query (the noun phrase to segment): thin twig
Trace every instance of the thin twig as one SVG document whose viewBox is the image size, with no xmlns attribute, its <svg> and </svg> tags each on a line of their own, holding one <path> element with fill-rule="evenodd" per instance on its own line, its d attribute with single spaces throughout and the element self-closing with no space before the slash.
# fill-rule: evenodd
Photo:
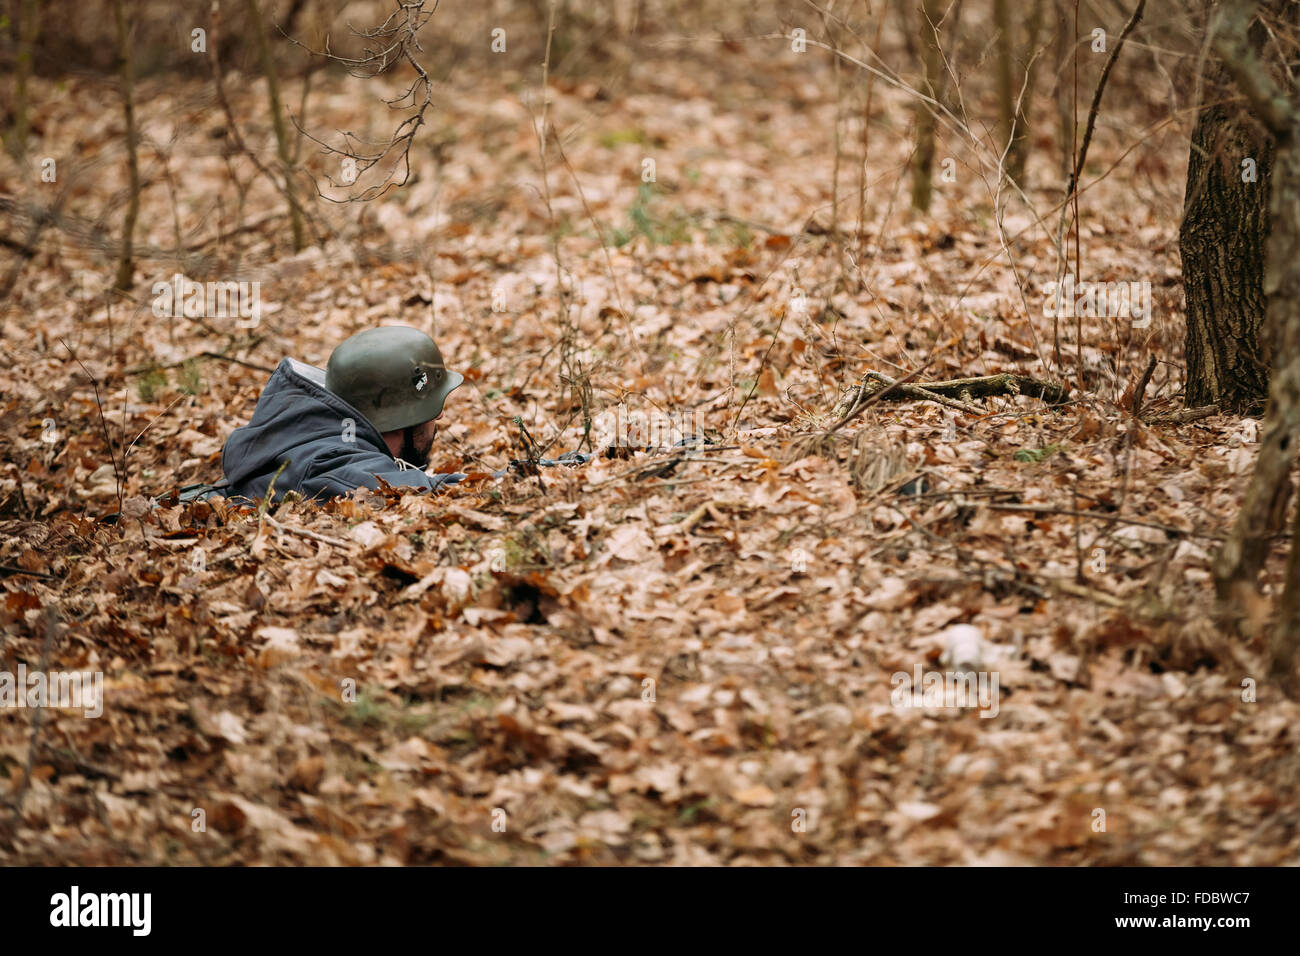
<svg viewBox="0 0 1300 956">
<path fill-rule="evenodd" d="M 325 535 L 303 528 L 286 525 L 268 514 L 262 517 L 267 523 L 281 531 L 296 534 L 326 544 L 351 550 L 355 547 L 354 543 L 341 538 Z"/>
<path fill-rule="evenodd" d="M 1146 388 L 1158 363 L 1156 355 L 1152 354 L 1147 365 L 1138 382 L 1133 396 L 1132 411 L 1134 418 L 1139 418 Z"/>
<path fill-rule="evenodd" d="M 928 368 L 934 359 L 931 359 L 903 378 L 895 381 L 881 389 L 874 392 L 863 401 L 862 394 L 862 387 L 858 385 L 858 392 L 853 404 L 824 434 L 828 436 L 839 430 L 844 424 L 861 413 L 867 407 L 879 401 L 895 390 L 913 380 Z"/>
<path fill-rule="evenodd" d="M 1104 67 L 1095 90 L 1082 143 L 1079 150 L 1069 185 L 1069 191 L 1072 195 L 1076 191 L 1078 180 L 1081 175 L 1095 127 L 1101 101 L 1111 72 L 1127 39 L 1142 17 L 1144 11 L 1146 0 L 1139 0 L 1138 4 L 1123 30 Z"/>
<path fill-rule="evenodd" d="M 1220 414 L 1221 410 L 1218 405 L 1209 405 L 1194 408 L 1181 410 L 1165 415 L 1155 417 L 1147 421 L 1148 425 L 1163 424 L 1184 424 Z"/>
<path fill-rule="evenodd" d="M 151 371 L 170 369 L 180 367 L 196 359 L 205 358 L 227 362 L 251 369 L 269 374 L 273 374 L 276 369 L 243 360 L 223 353 L 205 350 L 187 358 L 165 364 L 149 363 L 144 365 L 134 366 L 125 370 L 125 374 L 139 374 Z"/>
<path fill-rule="evenodd" d="M 125 457 L 120 467 L 114 449 L 103 410 L 103 405 L 99 393 L 97 380 L 61 337 L 60 342 L 82 369 L 90 380 L 94 393 L 102 431 L 114 470 L 119 508 L 119 513 L 124 509 L 125 475 Z"/>
<path fill-rule="evenodd" d="M 908 397 L 933 402 L 961 411 L 966 414 L 979 417 L 983 415 L 983 410 L 947 397 L 929 389 L 925 384 L 917 385 L 898 382 L 880 373 L 868 373 L 868 377 L 884 385 L 892 387 L 897 386 L 897 391 Z"/>
<path fill-rule="evenodd" d="M 1058 515 L 1096 520 L 1108 523 L 1131 525 L 1151 528 L 1171 534 L 1219 540 L 1226 538 L 1226 534 L 1215 532 L 1205 532 L 1128 518 L 1117 514 L 1041 506 L 991 502 L 980 504 L 992 510 L 1014 512 Z M 1290 537 L 1284 533 L 1273 537 Z"/>
</svg>

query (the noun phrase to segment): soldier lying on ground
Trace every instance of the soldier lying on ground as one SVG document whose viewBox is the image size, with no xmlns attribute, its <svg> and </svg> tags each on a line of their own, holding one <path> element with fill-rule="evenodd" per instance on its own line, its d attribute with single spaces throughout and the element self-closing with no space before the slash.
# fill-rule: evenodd
<svg viewBox="0 0 1300 956">
<path fill-rule="evenodd" d="M 262 392 L 250 422 L 231 433 L 221 456 L 226 483 L 213 489 L 217 494 L 261 499 L 273 485 L 276 498 L 291 490 L 311 499 L 345 495 L 360 487 L 378 489 L 380 479 L 395 487 L 434 489 L 461 481 L 463 473 L 425 475 L 430 453 L 447 395 L 465 381 L 462 375 L 446 368 L 440 350 L 430 337 L 411 327 L 395 326 L 365 330 L 336 346 L 323 370 L 289 357 L 282 360 Z"/>
</svg>

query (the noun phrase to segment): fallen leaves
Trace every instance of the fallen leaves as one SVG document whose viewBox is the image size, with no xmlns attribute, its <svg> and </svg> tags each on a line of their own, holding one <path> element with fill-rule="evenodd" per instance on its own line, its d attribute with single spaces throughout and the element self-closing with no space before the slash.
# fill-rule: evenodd
<svg viewBox="0 0 1300 956">
<path fill-rule="evenodd" d="M 623 524 L 614 528 L 604 542 L 609 557 L 636 564 L 646 561 L 656 553 L 655 543 L 644 527 L 638 524 Z"/>
<path fill-rule="evenodd" d="M 757 785 L 737 790 L 732 795 L 737 802 L 750 807 L 773 807 L 777 800 L 776 794 L 769 788 L 763 785 Z"/>
<path fill-rule="evenodd" d="M 771 224 L 752 242 L 688 219 L 680 240 L 603 244 L 550 219 L 533 194 L 500 185 L 536 181 L 536 141 L 515 96 L 450 77 L 445 166 L 421 156 L 409 189 L 373 205 L 362 257 L 343 239 L 280 262 L 269 230 L 231 248 L 268 277 L 284 315 L 236 353 L 256 365 L 288 353 L 323 366 L 333 345 L 360 327 L 428 306 L 445 355 L 473 383 L 450 400 L 434 463 L 476 477 L 437 495 L 362 492 L 329 502 L 152 504 L 164 489 L 216 477 L 221 439 L 248 416 L 264 375 L 244 366 L 207 364 L 192 394 L 171 379 L 147 402 L 123 362 L 179 361 L 215 347 L 195 322 L 160 333 L 147 310 L 69 309 L 61 260 L 30 270 L 5 318 L 5 468 L 0 473 L 0 621 L 6 665 L 41 661 L 47 608 L 61 622 L 52 662 L 106 674 L 102 720 L 51 707 L 27 782 L 30 711 L 0 720 L 0 791 L 10 798 L 29 785 L 20 827 L 0 845 L 3 862 L 301 863 L 1274 863 L 1295 857 L 1297 836 L 1284 796 L 1294 775 L 1295 705 L 1276 699 L 1248 642 L 1220 635 L 1208 612 L 1209 543 L 1123 522 L 1125 516 L 1185 529 L 1223 527 L 1257 451 L 1224 415 L 1184 428 L 1136 429 L 1097 391 L 1086 404 L 1049 410 L 1030 400 L 990 403 L 983 418 L 915 402 L 871 410 L 828 442 L 820 434 L 839 389 L 870 366 L 893 375 L 931 350 L 951 374 L 1032 369 L 1052 326 L 1024 308 L 1010 270 L 993 262 L 975 182 L 954 184 L 930 221 L 882 221 L 865 277 L 849 274 L 823 229 L 801 230 L 811 204 L 829 202 L 834 103 L 801 64 L 809 99 L 794 108 L 721 65 L 716 89 L 650 59 L 656 83 L 606 106 L 623 122 L 656 127 L 662 174 L 675 167 L 672 203 L 651 192 L 640 206 L 648 231 L 671 224 L 673 204 Z M 672 460 L 640 451 L 544 472 L 544 484 L 489 477 L 519 450 L 514 417 L 557 450 L 578 447 L 583 412 L 618 406 L 682 413 L 723 448 Z M 637 199 L 634 149 L 612 165 L 588 92 L 551 90 L 573 176 L 552 178 L 553 207 L 565 217 L 584 209 L 576 178 L 597 221 L 623 228 Z M 1093 186 L 1115 220 L 1091 254 L 1163 273 L 1177 227 L 1150 214 L 1119 174 Z M 958 707 L 894 707 L 891 678 L 923 671 L 995 669 L 1002 693 L 995 720 Z M 45 347 L 57 335 L 81 336 L 114 430 L 148 431 L 131 451 L 117 525 L 119 483 L 85 377 Z M 189 150 L 179 210 L 187 234 L 225 183 L 225 159 Z M 1097 323 L 1084 328 L 1089 369 L 1125 370 L 1146 356 Z M 572 318 L 585 400 L 570 394 L 556 366 L 561 308 Z M 361 104 L 326 77 L 320 123 L 354 127 Z M 907 163 L 909 144 L 872 137 L 872 176 Z M 782 327 L 798 247 L 798 284 L 820 311 Z M 49 135 L 108 119 L 79 116 L 50 94 Z M 1050 245 L 1024 236 L 1025 276 L 1052 270 Z M 166 189 L 145 191 L 141 222 L 171 223 Z M 1114 522 L 988 508 L 993 503 L 1106 513 Z M 172 90 L 139 105 L 144 123 L 166 113 Z M 1272 605 L 1261 591 L 1246 626 L 1262 629 Z M 255 182 L 249 201 L 274 205 L 275 193 Z M 44 418 L 57 421 L 59 444 L 41 441 Z M 759 122 L 771 143 L 756 151 L 749 128 Z M 101 257 L 76 263 L 107 281 Z M 912 475 L 921 494 L 894 493 Z"/>
<path fill-rule="evenodd" d="M 272 668 L 291 660 L 298 656 L 301 650 L 299 636 L 294 628 L 267 626 L 257 630 L 254 635 L 255 640 L 260 641 L 257 659 L 258 666 L 264 669 Z"/>
</svg>

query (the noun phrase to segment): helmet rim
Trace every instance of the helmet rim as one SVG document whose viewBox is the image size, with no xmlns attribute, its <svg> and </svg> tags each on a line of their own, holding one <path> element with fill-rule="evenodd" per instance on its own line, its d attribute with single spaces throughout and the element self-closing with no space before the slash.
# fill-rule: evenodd
<svg viewBox="0 0 1300 956">
<path fill-rule="evenodd" d="M 358 333 L 341 343 L 331 354 L 326 370 L 326 388 L 358 410 L 382 433 L 413 427 L 435 419 L 442 413 L 447 396 L 464 382 L 464 375 L 447 368 L 437 344 L 422 331 L 408 326 L 383 326 Z"/>
</svg>

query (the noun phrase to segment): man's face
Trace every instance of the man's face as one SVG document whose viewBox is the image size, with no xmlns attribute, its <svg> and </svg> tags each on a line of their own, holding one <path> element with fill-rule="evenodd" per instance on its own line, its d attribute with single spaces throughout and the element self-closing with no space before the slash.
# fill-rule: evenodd
<svg viewBox="0 0 1300 956">
<path fill-rule="evenodd" d="M 398 456 L 421 469 L 427 468 L 429 464 L 431 449 L 437 433 L 437 418 L 410 429 L 403 435 L 402 451 Z"/>
</svg>

